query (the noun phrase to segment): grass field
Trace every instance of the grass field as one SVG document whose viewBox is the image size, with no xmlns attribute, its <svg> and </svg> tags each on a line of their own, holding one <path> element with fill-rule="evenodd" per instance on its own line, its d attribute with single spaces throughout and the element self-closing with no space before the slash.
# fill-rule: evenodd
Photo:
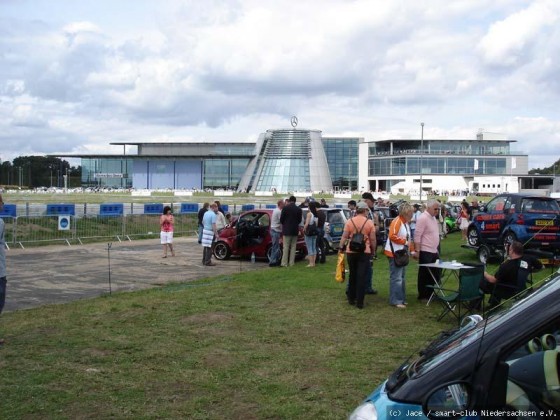
<svg viewBox="0 0 560 420">
<path fill-rule="evenodd" d="M 344 293 L 345 286 L 334 282 L 335 257 L 311 270 L 303 261 L 288 269 L 262 267 L 260 271 L 204 279 L 191 283 L 178 283 L 145 291 L 119 294 L 65 304 L 3 314 L 0 320 L 0 332 L 7 342 L 0 350 L 2 419 L 159 418 L 220 419 L 342 419 L 409 355 L 424 346 L 435 334 L 454 325 L 451 319 L 436 323 L 437 304 L 426 306 L 415 301 L 417 264 L 413 261 L 407 270 L 409 307 L 401 311 L 388 305 L 388 261 L 382 256 L 374 265 L 375 286 L 380 294 L 366 297 L 366 307 L 361 311 L 347 304 Z M 459 247 L 460 234 L 454 233 L 442 242 L 444 259 L 474 260 L 474 253 Z"/>
</svg>

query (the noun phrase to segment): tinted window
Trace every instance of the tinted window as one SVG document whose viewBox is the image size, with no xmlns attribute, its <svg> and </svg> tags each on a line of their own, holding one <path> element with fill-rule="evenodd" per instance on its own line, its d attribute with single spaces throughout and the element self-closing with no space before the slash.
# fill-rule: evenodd
<svg viewBox="0 0 560 420">
<path fill-rule="evenodd" d="M 557 203 L 553 200 L 544 200 L 537 198 L 526 198 L 522 200 L 521 209 L 522 212 L 533 213 L 556 213 L 559 211 Z"/>
</svg>

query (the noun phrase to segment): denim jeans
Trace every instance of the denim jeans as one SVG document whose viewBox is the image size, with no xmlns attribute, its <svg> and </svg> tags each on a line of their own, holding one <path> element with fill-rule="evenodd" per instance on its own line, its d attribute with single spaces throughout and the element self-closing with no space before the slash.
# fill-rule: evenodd
<svg viewBox="0 0 560 420">
<path fill-rule="evenodd" d="M 271 253 L 270 263 L 279 263 L 280 261 L 280 246 L 281 232 L 278 232 L 271 229 L 270 231 L 272 244 Z"/>
<path fill-rule="evenodd" d="M 406 285 L 405 281 L 406 267 L 397 267 L 394 263 L 394 258 L 389 258 L 390 278 L 390 296 L 389 301 L 391 305 L 405 304 L 406 300 Z"/>
<path fill-rule="evenodd" d="M 203 226 L 204 225 L 200 224 L 198 226 L 198 243 L 200 244 L 202 240 L 203 230 Z"/>
<path fill-rule="evenodd" d="M 312 236 L 309 236 L 305 235 L 305 241 L 307 249 L 307 255 L 310 256 L 315 256 L 317 253 L 317 239 L 316 235 Z"/>
</svg>

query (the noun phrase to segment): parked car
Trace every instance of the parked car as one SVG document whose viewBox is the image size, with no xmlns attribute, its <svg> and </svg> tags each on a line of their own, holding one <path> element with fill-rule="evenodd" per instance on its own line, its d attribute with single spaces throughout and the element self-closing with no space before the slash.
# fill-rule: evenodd
<svg viewBox="0 0 560 420">
<path fill-rule="evenodd" d="M 260 209 L 243 212 L 234 221 L 219 232 L 213 251 L 215 257 L 219 260 L 224 260 L 228 259 L 232 256 L 238 256 L 249 257 L 254 253 L 256 258 L 266 258 L 269 260 L 272 244 L 270 229 L 272 210 L 268 209 Z M 306 255 L 306 248 L 302 231 L 300 231 L 296 247 L 298 254 L 302 255 Z"/>
<path fill-rule="evenodd" d="M 467 418 L 544 418 L 545 414 L 554 417 L 560 413 L 560 354 L 558 350 L 560 341 L 560 307 L 556 304 L 560 298 L 560 276 L 557 272 L 547 283 L 509 308 L 484 320 L 478 315 L 468 317 L 461 328 L 444 333 L 424 349 L 404 362 L 399 368 L 356 408 L 349 418 L 353 420 L 381 419 L 436 418 L 440 419 Z"/>
<path fill-rule="evenodd" d="M 326 213 L 325 230 L 325 234 L 326 242 L 328 247 L 327 251 L 331 251 L 333 252 L 338 250 L 339 245 L 343 232 L 346 221 L 350 218 L 350 210 L 341 208 L 320 208 L 317 210 Z"/>
<path fill-rule="evenodd" d="M 550 197 L 538 196 L 516 193 L 503 193 L 490 200 L 487 205 L 481 206 L 468 228 L 468 244 L 472 246 L 478 246 L 485 244 L 501 246 L 505 243 L 509 243 L 515 240 L 522 242 L 526 248 L 556 249 L 560 248 L 560 208 L 557 202 Z"/>
</svg>

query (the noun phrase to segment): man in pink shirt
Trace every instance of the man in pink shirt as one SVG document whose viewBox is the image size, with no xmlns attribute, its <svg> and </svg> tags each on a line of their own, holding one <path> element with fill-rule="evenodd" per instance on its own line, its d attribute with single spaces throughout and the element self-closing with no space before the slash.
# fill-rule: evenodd
<svg viewBox="0 0 560 420">
<path fill-rule="evenodd" d="M 439 227 L 437 217 L 439 210 L 439 202 L 435 200 L 428 200 L 426 210 L 418 217 L 414 234 L 414 240 L 415 248 L 418 253 L 419 264 L 434 263 L 439 257 L 439 246 L 440 242 Z M 440 269 L 432 269 L 425 267 L 419 267 L 417 282 L 419 300 L 429 299 L 433 290 L 425 286 L 434 284 L 434 277 L 439 283 Z"/>
</svg>

